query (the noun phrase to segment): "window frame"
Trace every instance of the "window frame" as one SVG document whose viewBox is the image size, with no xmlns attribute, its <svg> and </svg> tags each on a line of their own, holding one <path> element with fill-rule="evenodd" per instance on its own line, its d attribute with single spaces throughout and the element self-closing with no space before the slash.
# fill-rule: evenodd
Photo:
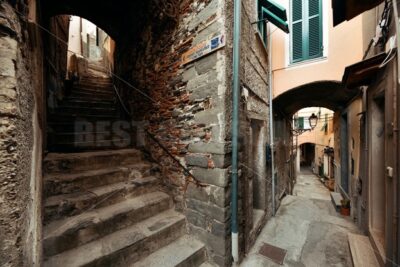
<svg viewBox="0 0 400 267">
<path fill-rule="evenodd" d="M 302 4 L 302 22 L 301 20 L 302 28 L 302 57 L 298 59 L 294 60 L 293 57 L 293 0 L 289 0 L 289 12 L 290 10 L 289 19 L 289 27 L 290 31 L 289 38 L 289 63 L 292 64 L 300 63 L 317 59 L 324 57 L 324 37 L 323 32 L 324 34 L 323 15 L 323 0 L 319 0 L 319 35 L 320 49 L 319 54 L 313 56 L 309 56 L 309 35 L 310 37 L 309 30 L 309 0 L 301 0 Z"/>
<path fill-rule="evenodd" d="M 258 32 L 260 35 L 261 39 L 265 46 L 267 46 L 268 40 L 268 29 L 266 21 L 261 21 L 263 18 L 263 9 L 265 9 L 264 7 L 260 5 L 260 0 L 257 0 L 257 20 L 259 21 L 257 24 L 257 28 Z"/>
</svg>

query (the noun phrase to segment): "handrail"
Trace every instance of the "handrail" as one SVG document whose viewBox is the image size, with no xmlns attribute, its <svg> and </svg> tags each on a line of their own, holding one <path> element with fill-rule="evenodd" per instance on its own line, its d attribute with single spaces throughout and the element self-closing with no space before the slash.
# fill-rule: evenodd
<svg viewBox="0 0 400 267">
<path fill-rule="evenodd" d="M 144 129 L 144 131 L 161 149 L 177 164 L 182 168 L 184 172 L 183 172 L 185 176 L 189 176 L 194 180 L 188 182 L 192 182 L 198 186 L 202 187 L 206 186 L 206 185 L 198 181 L 198 179 L 184 166 L 182 164 L 168 149 L 168 148 L 163 145 L 153 134 L 146 129 Z M 119 101 L 127 115 L 132 119 L 133 119 L 133 117 L 132 113 L 131 113 L 123 102 L 122 99 L 114 82 L 113 83 L 113 87 Z M 111 67 L 109 64 L 109 72 L 112 78 L 113 81 L 115 77 L 119 79 L 120 79 L 118 76 L 114 75 L 115 74 L 111 71 Z"/>
</svg>

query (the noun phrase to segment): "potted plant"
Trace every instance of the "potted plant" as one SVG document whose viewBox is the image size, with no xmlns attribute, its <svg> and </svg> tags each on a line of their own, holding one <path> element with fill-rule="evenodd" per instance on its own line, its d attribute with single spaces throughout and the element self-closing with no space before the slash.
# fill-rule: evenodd
<svg viewBox="0 0 400 267">
<path fill-rule="evenodd" d="M 341 207 L 340 211 L 341 215 L 346 216 L 350 216 L 350 200 L 348 199 L 342 199 L 341 202 Z"/>
</svg>

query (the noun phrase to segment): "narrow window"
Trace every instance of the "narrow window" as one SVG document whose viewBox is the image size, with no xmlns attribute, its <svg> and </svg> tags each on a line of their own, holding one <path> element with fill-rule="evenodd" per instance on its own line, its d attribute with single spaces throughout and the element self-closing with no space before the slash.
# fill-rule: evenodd
<svg viewBox="0 0 400 267">
<path fill-rule="evenodd" d="M 322 0 L 291 0 L 291 62 L 294 63 L 310 59 L 321 57 L 323 53 L 322 38 Z"/>
</svg>

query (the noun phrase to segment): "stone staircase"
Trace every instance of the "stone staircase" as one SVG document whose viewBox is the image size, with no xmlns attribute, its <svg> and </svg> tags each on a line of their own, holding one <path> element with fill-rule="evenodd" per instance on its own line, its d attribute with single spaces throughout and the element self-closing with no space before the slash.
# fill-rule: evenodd
<svg viewBox="0 0 400 267">
<path fill-rule="evenodd" d="M 90 266 L 191 266 L 208 266 L 206 262 L 206 251 L 204 245 L 186 234 L 186 225 L 185 216 L 174 210 L 171 197 L 163 192 L 156 166 L 146 161 L 141 151 L 134 149 L 122 149 L 72 153 L 49 153 L 44 160 L 44 227 L 43 231 L 44 267 Z"/>
<path fill-rule="evenodd" d="M 47 146 L 49 151 L 85 151 L 99 149 L 109 149 L 121 147 L 125 147 L 130 144 L 131 138 L 127 138 L 126 134 L 113 131 L 113 127 L 114 123 L 119 121 L 120 117 L 117 108 L 117 101 L 114 90 L 112 80 L 109 76 L 106 69 L 102 65 L 101 61 L 88 62 L 88 70 L 72 87 L 65 97 L 54 110 L 49 110 L 48 119 L 48 144 Z"/>
<path fill-rule="evenodd" d="M 49 267 L 88 266 L 201 266 L 207 266 L 205 245 L 186 234 L 186 218 L 174 209 L 172 198 L 163 189 L 157 166 L 146 160 L 142 152 L 129 146 L 121 149 L 119 144 L 124 142 L 122 133 L 111 133 L 100 126 L 105 124 L 110 128 L 114 122 L 120 122 L 112 82 L 101 62 L 89 62 L 89 69 L 54 112 L 48 115 L 48 148 L 50 152 L 44 159 L 43 241 L 44 259 L 43 266 Z"/>
</svg>

